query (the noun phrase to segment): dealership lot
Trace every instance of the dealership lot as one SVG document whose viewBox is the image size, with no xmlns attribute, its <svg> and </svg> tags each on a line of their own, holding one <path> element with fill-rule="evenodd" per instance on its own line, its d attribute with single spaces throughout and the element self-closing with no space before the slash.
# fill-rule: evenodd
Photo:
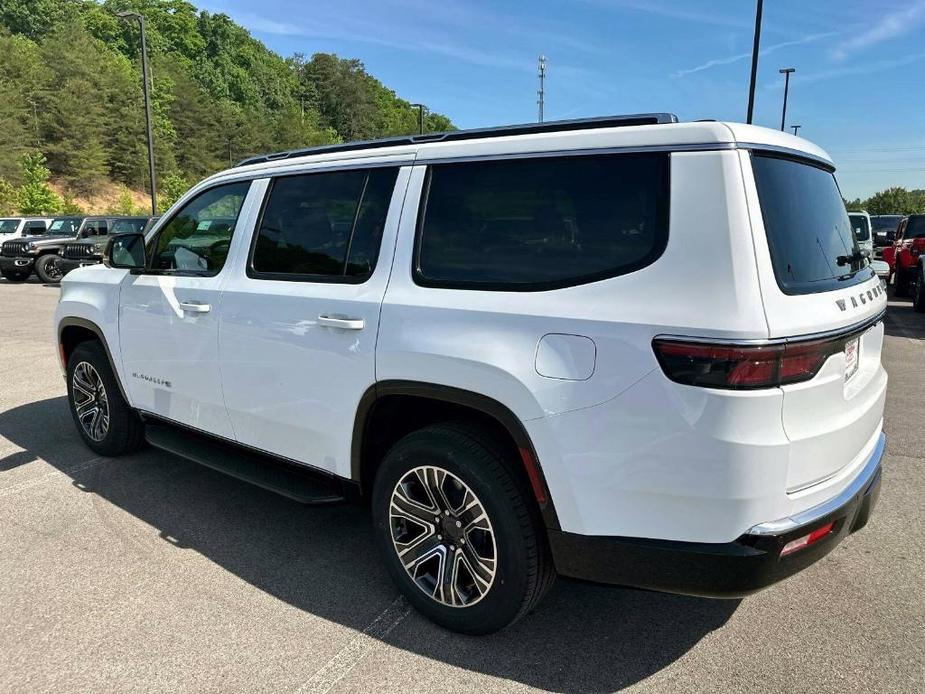
<svg viewBox="0 0 925 694">
<path fill-rule="evenodd" d="M 117 461 L 97 458 L 81 444 L 70 420 L 50 323 L 59 289 L 31 282 L 16 286 L 0 280 L 0 664 L 0 691 L 504 691 L 539 690 L 599 692 L 631 687 L 643 691 L 922 691 L 925 686 L 925 401 L 925 320 L 905 301 L 890 302 L 883 359 L 891 379 L 884 427 L 889 438 L 880 505 L 867 529 L 846 539 L 829 557 L 790 580 L 744 601 L 712 601 L 561 581 L 533 614 L 505 632 L 482 638 L 461 638 L 426 621 L 404 605 L 375 555 L 367 512 L 351 506 L 307 508 L 154 449 Z"/>
</svg>

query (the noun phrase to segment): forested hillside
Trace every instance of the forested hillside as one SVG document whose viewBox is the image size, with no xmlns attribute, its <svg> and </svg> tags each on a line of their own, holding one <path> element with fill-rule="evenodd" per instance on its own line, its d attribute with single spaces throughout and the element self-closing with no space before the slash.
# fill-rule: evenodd
<svg viewBox="0 0 925 694">
<path fill-rule="evenodd" d="M 144 13 L 154 90 L 152 95 L 157 173 L 165 205 L 189 184 L 248 155 L 300 146 L 417 132 L 417 110 L 366 72 L 361 62 L 328 54 L 278 56 L 224 14 L 209 14 L 182 0 L 0 0 L 0 215 L 17 209 L 21 187 L 42 173 L 35 155 L 45 155 L 45 165 L 72 195 L 86 195 L 114 181 L 134 189 L 147 188 L 146 150 L 140 76 L 140 42 L 138 24 L 117 19 L 116 12 L 128 9 Z M 428 131 L 451 129 L 453 124 L 443 115 L 430 113 L 424 125 Z M 66 205 L 61 199 L 48 204 Z"/>
</svg>

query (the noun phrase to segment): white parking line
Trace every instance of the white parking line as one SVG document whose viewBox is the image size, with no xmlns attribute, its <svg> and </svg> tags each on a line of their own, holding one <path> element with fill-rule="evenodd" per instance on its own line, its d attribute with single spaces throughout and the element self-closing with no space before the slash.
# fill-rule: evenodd
<svg viewBox="0 0 925 694">
<path fill-rule="evenodd" d="M 297 690 L 297 694 L 326 694 L 362 660 L 373 645 L 393 630 L 410 612 L 410 607 L 400 595 L 365 629 L 356 635 L 306 682 Z"/>
</svg>

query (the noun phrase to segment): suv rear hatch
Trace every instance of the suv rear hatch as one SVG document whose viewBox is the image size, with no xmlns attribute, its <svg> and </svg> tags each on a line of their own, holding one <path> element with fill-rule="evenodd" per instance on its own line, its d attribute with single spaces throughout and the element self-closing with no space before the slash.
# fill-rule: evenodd
<svg viewBox="0 0 925 694">
<path fill-rule="evenodd" d="M 834 478 L 849 476 L 852 468 L 862 465 L 880 430 L 887 378 L 880 361 L 883 333 L 882 315 L 886 306 L 886 294 L 868 261 L 863 258 L 831 168 L 819 162 L 755 151 L 750 156 L 754 189 L 746 178 L 759 277 L 770 338 L 789 342 L 816 341 L 830 354 L 812 380 L 781 386 L 784 393 L 782 419 L 785 432 L 792 443 L 787 487 L 792 494 Z"/>
</svg>

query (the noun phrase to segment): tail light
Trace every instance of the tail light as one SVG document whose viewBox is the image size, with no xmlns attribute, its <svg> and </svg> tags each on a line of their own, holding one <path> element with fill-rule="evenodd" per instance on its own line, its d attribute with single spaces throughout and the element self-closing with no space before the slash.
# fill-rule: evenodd
<svg viewBox="0 0 925 694">
<path fill-rule="evenodd" d="M 653 341 L 653 347 L 661 368 L 668 378 L 678 383 L 701 387 L 742 390 L 774 387 L 811 380 L 829 357 L 842 351 L 846 342 L 854 335 L 821 340 L 756 346 L 717 344 L 658 338 Z"/>
<path fill-rule="evenodd" d="M 913 257 L 917 257 L 925 251 L 925 237 L 918 238 L 912 239 L 910 246 L 910 253 Z"/>
</svg>

